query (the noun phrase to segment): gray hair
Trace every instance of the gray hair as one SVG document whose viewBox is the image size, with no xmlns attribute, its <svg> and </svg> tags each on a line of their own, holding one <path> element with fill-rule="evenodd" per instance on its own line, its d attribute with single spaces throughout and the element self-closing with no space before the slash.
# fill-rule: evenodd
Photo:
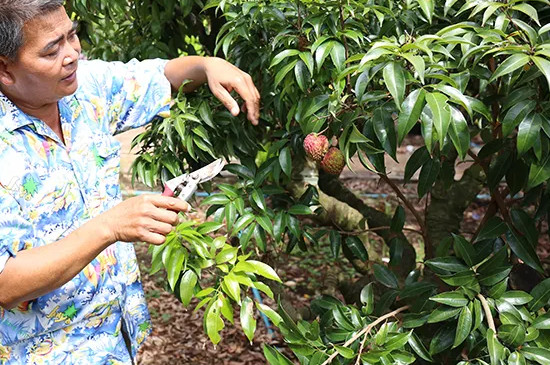
<svg viewBox="0 0 550 365">
<path fill-rule="evenodd" d="M 10 59 L 15 59 L 19 50 L 22 46 L 24 41 L 23 30 L 24 24 L 28 21 L 39 15 L 45 14 L 55 10 L 64 5 L 64 0 L 0 0 L 0 56 L 4 56 Z"/>
</svg>

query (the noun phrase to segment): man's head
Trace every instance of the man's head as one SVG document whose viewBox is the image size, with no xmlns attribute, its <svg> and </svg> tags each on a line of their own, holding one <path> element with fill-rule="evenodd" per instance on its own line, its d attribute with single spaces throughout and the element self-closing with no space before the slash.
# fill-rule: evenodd
<svg viewBox="0 0 550 365">
<path fill-rule="evenodd" d="M 13 60 L 16 56 L 18 51 L 23 44 L 24 40 L 24 35 L 23 28 L 26 22 L 39 15 L 51 12 L 63 6 L 63 0 L 0 0 L 0 56 L 4 56 Z"/>
<path fill-rule="evenodd" d="M 63 7 L 63 0 L 0 0 L 0 91 L 23 109 L 39 108 L 43 105 L 55 103 L 61 98 L 75 92 L 77 86 L 76 71 L 80 49 L 75 25 L 68 17 Z"/>
</svg>

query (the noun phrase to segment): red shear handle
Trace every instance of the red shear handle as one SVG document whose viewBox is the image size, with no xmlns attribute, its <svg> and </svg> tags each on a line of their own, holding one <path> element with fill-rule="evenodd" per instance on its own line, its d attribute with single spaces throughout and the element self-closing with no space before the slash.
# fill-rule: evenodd
<svg viewBox="0 0 550 365">
<path fill-rule="evenodd" d="M 167 196 L 172 197 L 174 195 L 174 191 L 167 186 L 165 186 L 165 188 L 162 194 L 163 196 Z"/>
</svg>

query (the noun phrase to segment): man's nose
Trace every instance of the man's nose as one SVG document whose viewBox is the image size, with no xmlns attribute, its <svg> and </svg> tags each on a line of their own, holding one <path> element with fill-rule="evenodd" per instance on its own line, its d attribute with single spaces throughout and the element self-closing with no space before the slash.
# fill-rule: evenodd
<svg viewBox="0 0 550 365">
<path fill-rule="evenodd" d="M 64 58 L 63 61 L 63 66 L 67 66 L 76 61 L 77 61 L 80 55 L 79 49 L 78 48 L 74 48 L 71 46 L 69 46 L 70 50 Z"/>
</svg>

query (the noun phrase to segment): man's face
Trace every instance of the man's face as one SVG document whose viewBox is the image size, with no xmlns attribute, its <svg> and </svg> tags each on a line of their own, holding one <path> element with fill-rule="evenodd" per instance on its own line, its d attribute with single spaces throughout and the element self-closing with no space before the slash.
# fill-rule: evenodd
<svg viewBox="0 0 550 365">
<path fill-rule="evenodd" d="M 76 32 L 76 26 L 68 17 L 64 8 L 60 8 L 47 14 L 37 17 L 27 22 L 24 27 L 24 45 L 19 51 L 15 62 L 7 62 L 7 69 L 10 75 L 8 79 L 0 79 L 3 84 L 8 95 L 16 104 L 22 103 L 38 107 L 45 104 L 57 102 L 60 98 L 70 95 L 76 91 L 78 85 L 76 75 L 77 66 L 81 48 Z"/>
</svg>

